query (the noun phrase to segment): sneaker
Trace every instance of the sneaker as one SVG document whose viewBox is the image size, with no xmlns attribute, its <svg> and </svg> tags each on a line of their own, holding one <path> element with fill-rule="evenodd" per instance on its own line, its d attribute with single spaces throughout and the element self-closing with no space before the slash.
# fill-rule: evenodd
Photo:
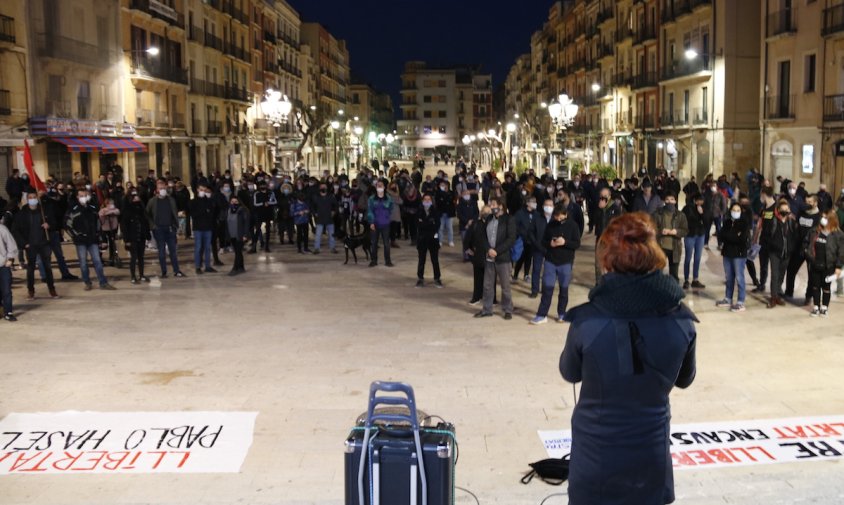
<svg viewBox="0 0 844 505">
<path fill-rule="evenodd" d="M 207 273 L 217 273 L 218 271 L 212 267 L 209 267 L 205 269 L 206 274 Z"/>
<path fill-rule="evenodd" d="M 75 275 L 71 274 L 66 274 L 68 275 L 62 275 L 61 280 L 66 281 L 74 281 L 79 279 L 79 277 Z"/>
<path fill-rule="evenodd" d="M 25 299 L 28 301 L 31 301 L 36 299 L 35 292 L 33 291 L 28 291 L 28 293 Z"/>
<path fill-rule="evenodd" d="M 480 311 L 473 316 L 476 318 L 480 318 L 491 317 L 493 314 L 490 312 Z"/>
<path fill-rule="evenodd" d="M 92 290 L 92 284 L 90 283 L 86 283 L 84 289 L 85 291 L 89 291 Z"/>
<path fill-rule="evenodd" d="M 525 275 L 523 279 L 526 283 L 527 282 L 530 280 L 530 276 L 529 275 Z"/>
<path fill-rule="evenodd" d="M 415 287 L 419 288 L 424 286 L 424 282 L 422 279 L 418 279 L 420 280 L 417 280 Z"/>
<path fill-rule="evenodd" d="M 468 305 L 474 306 L 478 305 L 481 301 L 480 299 L 471 299 L 468 303 L 470 304 Z"/>
<path fill-rule="evenodd" d="M 689 289 L 690 285 L 689 281 L 687 280 L 685 281 L 684 282 L 682 288 L 685 290 Z"/>
<path fill-rule="evenodd" d="M 761 284 L 760 283 L 757 287 L 752 290 L 753 293 L 764 293 L 765 291 L 765 287 Z"/>
<path fill-rule="evenodd" d="M 149 277 L 145 276 L 141 276 L 141 280 L 146 283 L 150 283 L 151 281 Z"/>
<path fill-rule="evenodd" d="M 825 306 L 821 306 L 820 309 L 820 316 L 824 317 L 828 317 L 828 308 Z"/>
<path fill-rule="evenodd" d="M 213 263 L 214 266 L 224 266 L 224 263 L 222 261 L 218 260 L 214 260 Z"/>
<path fill-rule="evenodd" d="M 4 319 L 7 321 L 12 322 L 18 321 L 17 320 L 16 316 L 12 313 L 8 313 L 4 315 Z"/>
<path fill-rule="evenodd" d="M 529 296 L 530 299 L 534 299 L 538 297 L 538 293 L 530 293 Z"/>
<path fill-rule="evenodd" d="M 201 274 L 199 275 L 203 274 L 203 270 L 200 268 L 196 268 L 195 270 L 196 274 Z"/>
<path fill-rule="evenodd" d="M 725 298 L 715 303 L 717 308 L 727 308 L 732 306 L 732 305 L 731 301 Z"/>
<path fill-rule="evenodd" d="M 113 286 L 107 283 L 105 284 L 100 285 L 100 289 L 105 290 L 115 290 L 117 289 Z"/>
<path fill-rule="evenodd" d="M 435 280 L 434 283 L 435 287 L 438 288 L 443 288 L 443 285 L 441 281 L 439 280 Z"/>
<path fill-rule="evenodd" d="M 560 323 L 564 323 L 565 321 L 565 315 L 560 315 L 559 317 L 558 315 L 557 322 Z"/>
<path fill-rule="evenodd" d="M 704 289 L 706 286 L 697 280 L 693 280 L 692 284 L 691 282 L 691 287 L 697 289 Z"/>
<path fill-rule="evenodd" d="M 390 267 L 394 267 L 394 264 L 392 262 L 388 262 L 384 264 L 386 265 L 384 266 Z"/>
<path fill-rule="evenodd" d="M 138 279 L 134 277 L 133 276 L 130 280 L 130 283 L 134 285 L 139 283 Z"/>
<path fill-rule="evenodd" d="M 529 323 L 529 324 L 536 325 L 545 324 L 547 321 L 547 317 L 535 316 Z"/>
<path fill-rule="evenodd" d="M 455 246 L 454 242 L 449 242 L 449 247 L 453 247 Z"/>
<path fill-rule="evenodd" d="M 174 274 L 174 277 L 181 278 L 185 277 L 185 274 L 180 271 L 179 271 Z"/>
<path fill-rule="evenodd" d="M 820 314 L 820 310 L 818 306 L 814 306 L 814 307 L 810 314 L 811 317 L 818 317 Z"/>
<path fill-rule="evenodd" d="M 320 250 L 318 249 L 314 249 L 312 252 L 312 254 L 316 255 L 320 254 Z"/>
<path fill-rule="evenodd" d="M 50 287 L 52 288 L 49 288 L 49 292 L 52 299 L 59 299 L 60 297 L 57 293 L 54 287 Z"/>
<path fill-rule="evenodd" d="M 745 312 L 746 309 L 744 304 L 742 303 L 737 303 L 730 308 L 731 312 Z"/>
<path fill-rule="evenodd" d="M 377 263 L 375 262 L 370 262 L 369 265 L 369 267 L 373 267 L 377 266 Z"/>
<path fill-rule="evenodd" d="M 160 279 L 164 279 L 168 278 L 168 274 L 166 272 L 162 273 L 159 277 Z"/>
<path fill-rule="evenodd" d="M 512 318 L 512 314 L 510 313 L 505 313 L 503 317 L 504 320 L 511 320 Z"/>
</svg>

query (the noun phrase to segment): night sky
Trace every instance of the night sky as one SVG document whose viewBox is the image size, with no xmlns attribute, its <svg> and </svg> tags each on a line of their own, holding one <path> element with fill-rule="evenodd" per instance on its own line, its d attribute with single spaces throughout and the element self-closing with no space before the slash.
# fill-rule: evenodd
<svg viewBox="0 0 844 505">
<path fill-rule="evenodd" d="M 389 92 L 397 104 L 401 86 L 400 77 L 405 62 L 411 60 L 424 60 L 430 63 L 453 64 L 463 63 L 482 64 L 485 71 L 493 73 L 494 88 L 503 83 L 510 68 L 520 54 L 529 52 L 531 33 L 542 27 L 553 1 L 539 0 L 287 0 L 299 13 L 303 22 L 319 22 L 335 36 L 348 42 L 352 78 L 370 83 L 378 90 Z"/>
</svg>

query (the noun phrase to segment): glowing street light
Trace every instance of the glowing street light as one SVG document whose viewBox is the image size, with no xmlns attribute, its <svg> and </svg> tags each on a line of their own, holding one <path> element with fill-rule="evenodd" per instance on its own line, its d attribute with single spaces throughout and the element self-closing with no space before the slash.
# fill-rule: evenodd
<svg viewBox="0 0 844 505">
<path fill-rule="evenodd" d="M 698 55 L 697 51 L 693 48 L 689 48 L 685 50 L 685 58 L 688 60 L 694 60 Z"/>
<path fill-rule="evenodd" d="M 514 123 L 511 122 L 506 125 L 506 130 L 510 133 L 511 133 L 515 132 L 517 127 L 516 127 L 515 123 Z"/>
<path fill-rule="evenodd" d="M 151 46 L 144 51 L 151 56 L 158 56 L 160 52 L 159 48 L 154 46 Z"/>
<path fill-rule="evenodd" d="M 597 92 L 600 91 L 601 87 L 602 86 L 598 83 L 596 82 L 591 85 L 591 88 L 593 92 Z"/>
<path fill-rule="evenodd" d="M 557 100 L 548 106 L 549 113 L 555 126 L 559 128 L 564 128 L 569 126 L 573 123 L 579 108 L 567 94 L 560 94 Z"/>
</svg>

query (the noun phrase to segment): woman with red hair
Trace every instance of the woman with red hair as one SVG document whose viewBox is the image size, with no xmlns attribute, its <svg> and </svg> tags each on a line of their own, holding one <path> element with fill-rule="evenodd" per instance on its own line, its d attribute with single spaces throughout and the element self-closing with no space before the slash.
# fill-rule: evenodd
<svg viewBox="0 0 844 505">
<path fill-rule="evenodd" d="M 573 383 L 582 382 L 581 394 L 572 417 L 573 438 L 568 492 L 570 504 L 660 505 L 674 502 L 672 459 L 669 451 L 670 393 L 674 386 L 686 388 L 693 382 L 695 375 L 695 316 L 681 301 L 685 294 L 675 280 L 661 272 L 668 260 L 657 242 L 653 222 L 646 213 L 637 212 L 616 217 L 602 233 L 598 247 L 598 256 L 605 275 L 589 295 L 589 302 L 568 311 L 565 319 L 571 323 L 565 347 L 560 359 L 560 370 L 565 380 Z"/>
</svg>

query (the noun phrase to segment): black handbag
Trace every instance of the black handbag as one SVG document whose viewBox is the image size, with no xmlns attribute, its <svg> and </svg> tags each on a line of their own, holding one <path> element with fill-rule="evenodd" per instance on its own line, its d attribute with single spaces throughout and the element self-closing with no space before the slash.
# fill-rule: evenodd
<svg viewBox="0 0 844 505">
<path fill-rule="evenodd" d="M 544 459 L 528 465 L 533 469 L 520 479 L 523 484 L 529 484 L 536 475 L 544 482 L 548 484 L 558 486 L 563 484 L 567 480 L 569 473 L 570 453 L 560 458 L 554 458 Z"/>
</svg>

